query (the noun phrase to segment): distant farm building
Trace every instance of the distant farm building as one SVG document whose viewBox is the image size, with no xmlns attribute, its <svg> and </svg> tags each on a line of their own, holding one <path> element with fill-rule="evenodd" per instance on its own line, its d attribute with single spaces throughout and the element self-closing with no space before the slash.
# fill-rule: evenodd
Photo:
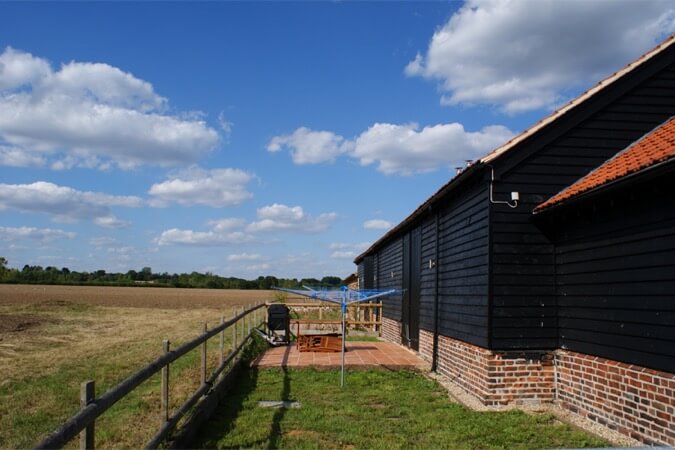
<svg viewBox="0 0 675 450">
<path fill-rule="evenodd" d="M 448 376 L 486 405 L 551 402 L 647 443 L 675 444 L 675 119 L 675 35 L 507 143 L 463 170 L 356 259 L 360 288 L 401 288 L 404 294 L 384 300 L 383 337 L 409 347 L 431 362 L 433 369 Z"/>
<path fill-rule="evenodd" d="M 352 273 L 343 280 L 343 285 L 344 285 L 352 289 L 359 289 L 359 281 L 358 274 L 356 273 Z"/>
</svg>

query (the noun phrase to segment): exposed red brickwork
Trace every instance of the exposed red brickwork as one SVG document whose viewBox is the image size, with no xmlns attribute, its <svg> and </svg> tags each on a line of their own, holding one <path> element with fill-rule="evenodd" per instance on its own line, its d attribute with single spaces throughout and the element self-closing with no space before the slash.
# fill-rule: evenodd
<svg viewBox="0 0 675 450">
<path fill-rule="evenodd" d="M 559 350 L 556 355 L 558 368 L 557 393 L 561 406 L 583 416 L 648 444 L 675 445 L 675 374 L 666 373 L 602 358 L 563 350 Z"/>
<path fill-rule="evenodd" d="M 527 404 L 535 404 L 552 401 L 554 396 L 554 367 L 552 354 L 536 355 L 532 357 L 496 353 L 464 342 L 441 336 L 439 342 L 438 372 L 448 376 L 465 389 L 477 397 L 486 405 Z"/>
<path fill-rule="evenodd" d="M 491 351 L 443 336 L 439 336 L 438 349 L 437 371 L 442 374 L 447 376 L 471 394 L 477 397 L 484 403 L 488 395 L 487 373 L 488 363 Z"/>
<path fill-rule="evenodd" d="M 628 147 L 590 173 L 562 191 L 536 207 L 534 211 L 536 212 L 607 184 L 613 181 L 675 157 L 675 118 L 671 118 L 663 124 Z"/>
<path fill-rule="evenodd" d="M 425 330 L 419 330 L 419 349 L 418 351 L 420 356 L 427 361 L 431 362 L 433 358 L 433 333 Z"/>
<path fill-rule="evenodd" d="M 391 319 L 382 316 L 382 337 L 387 340 L 398 344 L 402 344 L 401 333 L 401 323 Z"/>
<path fill-rule="evenodd" d="M 496 354 L 488 361 L 488 386 L 490 394 L 488 404 L 496 405 L 501 404 L 535 404 L 551 402 L 555 394 L 555 371 L 553 354 L 540 354 L 516 356 Z"/>
</svg>

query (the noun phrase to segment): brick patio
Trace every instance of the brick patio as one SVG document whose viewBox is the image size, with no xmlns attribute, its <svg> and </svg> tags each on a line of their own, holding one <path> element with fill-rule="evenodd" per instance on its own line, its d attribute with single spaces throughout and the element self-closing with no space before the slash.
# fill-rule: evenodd
<svg viewBox="0 0 675 450">
<path fill-rule="evenodd" d="M 396 369 L 411 368 L 422 370 L 428 370 L 430 365 L 411 351 L 398 345 L 388 342 L 360 342 L 356 341 L 346 343 L 345 363 L 346 367 L 383 367 Z M 271 348 L 251 364 L 256 367 L 303 367 L 336 368 L 341 366 L 341 353 L 299 352 L 294 344 Z"/>
</svg>

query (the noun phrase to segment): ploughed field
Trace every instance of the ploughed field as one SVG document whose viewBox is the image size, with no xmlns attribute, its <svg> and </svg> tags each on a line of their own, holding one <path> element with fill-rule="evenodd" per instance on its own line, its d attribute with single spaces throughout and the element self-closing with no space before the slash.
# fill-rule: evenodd
<svg viewBox="0 0 675 450">
<path fill-rule="evenodd" d="M 98 306 L 176 309 L 209 308 L 216 308 L 240 306 L 271 298 L 273 291 L 244 290 L 195 289 L 140 287 L 63 286 L 23 285 L 0 284 L 0 307 L 9 306 L 19 306 L 39 303 L 60 301 Z"/>
<path fill-rule="evenodd" d="M 0 448 L 23 448 L 33 446 L 78 409 L 80 384 L 86 380 L 95 380 L 97 396 L 160 355 L 163 339 L 169 339 L 173 348 L 195 337 L 202 331 L 205 321 L 211 327 L 219 323 L 221 317 L 227 318 L 244 305 L 271 300 L 274 294 L 270 291 L 187 289 L 136 287 L 123 287 L 0 285 L 0 440 Z M 154 377 L 97 420 L 97 447 L 141 447 L 157 429 L 159 424 L 159 377 Z M 199 384 L 199 355 L 194 351 L 172 365 L 171 404 L 177 407 Z M 216 366 L 217 348 L 209 351 L 209 370 Z"/>
</svg>

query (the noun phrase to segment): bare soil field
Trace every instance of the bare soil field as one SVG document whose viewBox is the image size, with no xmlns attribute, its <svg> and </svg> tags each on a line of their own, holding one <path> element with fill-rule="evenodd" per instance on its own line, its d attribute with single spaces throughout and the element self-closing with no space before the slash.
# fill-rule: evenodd
<svg viewBox="0 0 675 450">
<path fill-rule="evenodd" d="M 243 305 L 271 300 L 274 291 L 249 291 L 128 287 L 0 285 L 0 448 L 27 448 L 33 446 L 78 409 L 79 386 L 82 381 L 92 379 L 96 381 L 98 395 L 160 355 L 162 339 L 169 339 L 173 348 L 198 335 L 206 322 L 211 327 L 219 323 L 221 317 L 229 317 Z M 145 383 L 137 392 L 112 412 L 104 414 L 97 423 L 97 446 L 101 448 L 142 447 L 159 425 L 159 379 Z M 198 354 L 194 353 L 172 369 L 172 403 L 175 407 L 198 386 Z M 210 367 L 216 367 L 216 348 L 209 353 Z"/>
<path fill-rule="evenodd" d="M 0 284 L 0 306 L 23 305 L 56 301 L 64 301 L 89 305 L 170 309 L 207 308 L 215 308 L 239 306 L 272 299 L 274 291 L 254 290 L 187 289 L 174 288 L 85 286 L 41 285 L 18 285 Z"/>
</svg>

